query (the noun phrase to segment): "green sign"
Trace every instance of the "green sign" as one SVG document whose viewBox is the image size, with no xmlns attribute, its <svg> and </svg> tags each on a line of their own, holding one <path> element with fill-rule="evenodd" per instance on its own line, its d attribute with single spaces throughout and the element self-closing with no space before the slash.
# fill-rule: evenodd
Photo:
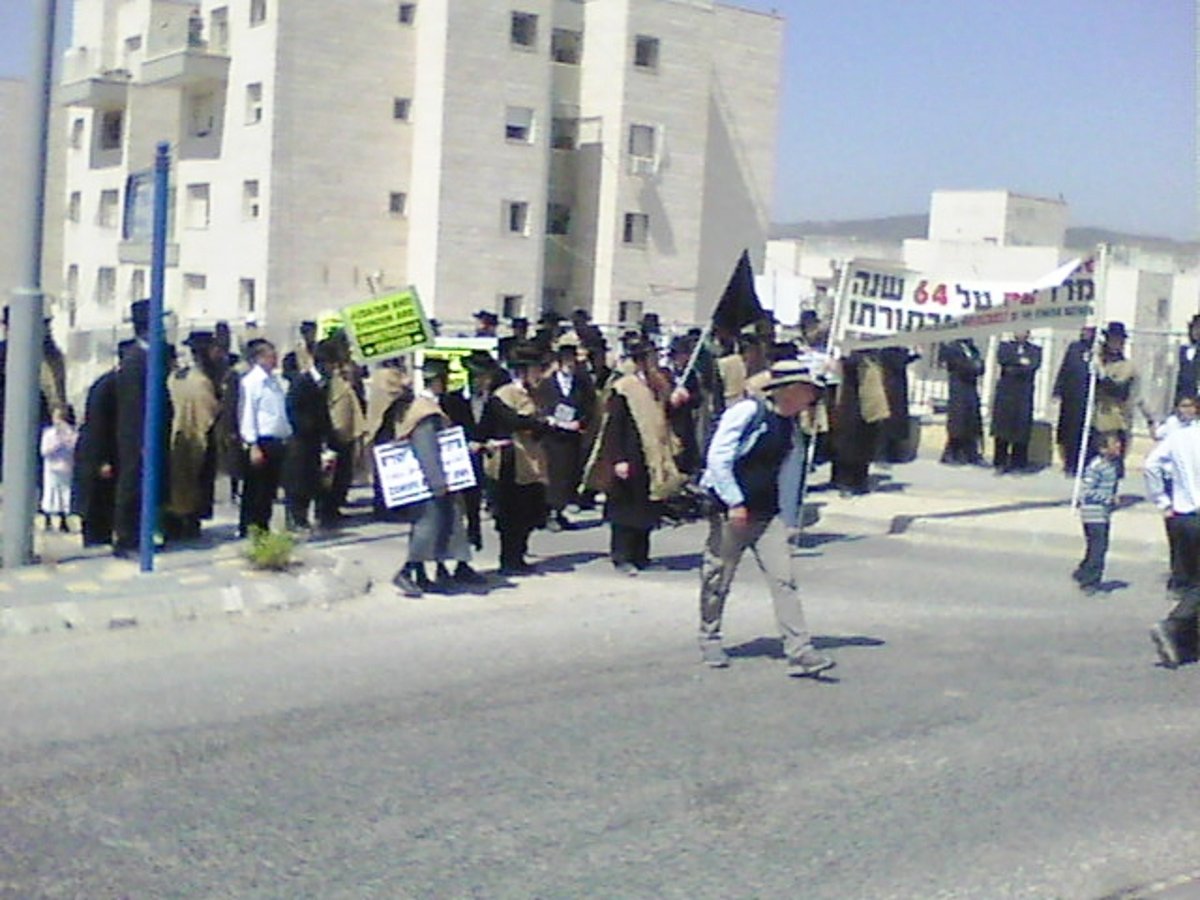
<svg viewBox="0 0 1200 900">
<path fill-rule="evenodd" d="M 404 290 L 351 305 L 341 311 L 358 354 L 358 362 L 373 363 L 410 353 L 430 343 L 434 336 L 415 289 L 411 287 Z"/>
</svg>

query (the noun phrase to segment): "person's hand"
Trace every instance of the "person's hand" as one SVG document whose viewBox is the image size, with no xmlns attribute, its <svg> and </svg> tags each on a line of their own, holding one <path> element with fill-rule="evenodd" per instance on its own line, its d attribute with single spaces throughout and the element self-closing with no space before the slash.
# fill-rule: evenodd
<svg viewBox="0 0 1200 900">
<path fill-rule="evenodd" d="M 249 461 L 252 466 L 259 467 L 265 463 L 266 457 L 262 448 L 257 445 L 252 445 L 249 450 Z"/>
<path fill-rule="evenodd" d="M 670 404 L 674 407 L 678 407 L 684 405 L 690 400 L 691 396 L 685 387 L 676 387 L 670 396 Z"/>
<path fill-rule="evenodd" d="M 581 430 L 580 423 L 576 420 L 568 422 L 562 422 L 558 423 L 558 427 L 564 431 L 576 433 Z"/>
<path fill-rule="evenodd" d="M 109 463 L 104 463 L 99 468 L 99 477 L 106 480 L 114 478 L 115 471 L 113 465 Z"/>
<path fill-rule="evenodd" d="M 468 444 L 468 449 L 470 453 L 477 454 L 484 450 L 485 446 L 482 442 L 470 441 Z"/>
<path fill-rule="evenodd" d="M 1168 520 L 1174 518 L 1175 514 L 1173 507 L 1168 507 L 1162 510 L 1163 517 Z"/>
<path fill-rule="evenodd" d="M 743 505 L 739 505 L 729 508 L 728 513 L 728 520 L 730 524 L 736 527 L 743 527 L 747 525 L 749 521 L 749 513 L 747 507 Z"/>
<path fill-rule="evenodd" d="M 631 469 L 629 462 L 625 461 L 620 461 L 614 464 L 614 473 L 617 478 L 621 480 L 626 480 L 630 477 Z"/>
</svg>

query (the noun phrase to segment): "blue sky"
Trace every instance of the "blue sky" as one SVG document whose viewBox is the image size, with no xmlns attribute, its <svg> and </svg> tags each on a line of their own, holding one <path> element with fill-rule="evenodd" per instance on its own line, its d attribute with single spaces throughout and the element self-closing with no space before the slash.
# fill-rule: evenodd
<svg viewBox="0 0 1200 900">
<path fill-rule="evenodd" d="M 1000 188 L 1068 200 L 1072 225 L 1091 225 L 1179 238 L 1200 238 L 1198 218 L 1196 7 L 1192 0 L 737 0 L 737 5 L 781 14 L 787 22 L 774 213 L 775 221 L 858 218 L 927 211 L 930 192 L 937 188 Z M 26 75 L 32 0 L 0 0 L 0 76 Z"/>
</svg>

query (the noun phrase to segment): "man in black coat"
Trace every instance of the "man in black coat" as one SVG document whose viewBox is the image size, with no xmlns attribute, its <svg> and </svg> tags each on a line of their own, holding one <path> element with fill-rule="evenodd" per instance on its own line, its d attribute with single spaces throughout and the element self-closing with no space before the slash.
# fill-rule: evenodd
<svg viewBox="0 0 1200 900">
<path fill-rule="evenodd" d="M 287 415 L 294 434 L 286 447 L 282 480 L 284 490 L 286 527 L 292 532 L 311 528 L 310 510 L 315 500 L 321 526 L 333 524 L 327 518 L 329 503 L 323 501 L 322 494 L 329 493 L 329 487 L 323 483 L 322 454 L 333 433 L 325 390 L 329 362 L 320 345 L 316 345 L 316 362 L 312 367 L 296 373 L 289 385 L 286 400 Z"/>
<path fill-rule="evenodd" d="M 1200 391 L 1200 314 L 1192 316 L 1188 327 L 1189 343 L 1179 348 L 1178 355 L 1176 381 L 1172 406 L 1177 406 L 1182 397 L 1196 397 Z"/>
<path fill-rule="evenodd" d="M 1083 428 L 1086 415 L 1090 375 L 1089 370 L 1096 330 L 1094 326 L 1085 326 L 1081 330 L 1079 339 L 1068 345 L 1058 371 L 1053 389 L 1053 396 L 1060 399 L 1059 415 L 1056 429 L 1056 440 L 1063 462 L 1064 472 L 1070 476 L 1076 473 L 1080 451 L 1083 447 Z"/>
<path fill-rule="evenodd" d="M 458 391 L 449 391 L 440 398 L 442 409 L 452 425 L 462 427 L 471 451 L 471 457 L 477 486 L 460 491 L 466 510 L 468 541 L 475 550 L 482 550 L 482 511 L 484 491 L 483 445 L 486 441 L 482 428 L 488 399 L 495 388 L 509 380 L 508 374 L 487 351 L 477 350 L 464 358 L 463 363 L 468 372 L 469 397 Z"/>
<path fill-rule="evenodd" d="M 74 485 L 72 495 L 74 510 L 82 520 L 83 547 L 107 545 L 113 542 L 116 471 L 117 369 L 113 368 L 100 376 L 89 389 L 86 398 L 84 420 L 80 428 L 75 454 Z"/>
<path fill-rule="evenodd" d="M 916 450 L 910 439 L 909 393 L 908 366 L 921 358 L 920 354 L 901 346 L 890 346 L 879 349 L 878 353 L 889 410 L 889 418 L 881 422 L 880 437 L 880 456 L 885 462 L 892 463 L 912 462 Z"/>
<path fill-rule="evenodd" d="M 994 452 L 993 465 L 998 475 L 1028 470 L 1028 447 L 1032 430 L 1035 378 L 1042 361 L 1042 349 L 1029 342 L 1029 330 L 1016 332 L 1013 340 L 1000 343 L 997 350 L 997 362 L 1001 370 L 996 384 L 992 412 L 992 435 L 994 439 Z"/>
<path fill-rule="evenodd" d="M 140 540 L 146 375 L 148 366 L 149 300 L 139 300 L 131 305 L 131 315 L 135 336 L 120 359 L 116 377 L 116 458 L 115 534 L 114 556 L 129 558 L 138 552 Z M 166 451 L 168 447 L 172 416 L 169 397 L 164 395 L 163 438 L 158 468 L 162 488 L 169 484 Z M 162 374 L 165 382 L 166 370 Z"/>
<path fill-rule="evenodd" d="M 563 425 L 573 422 L 578 423 L 578 430 L 552 429 L 541 438 L 547 457 L 549 483 L 546 492 L 546 501 L 550 516 L 547 525 L 549 531 L 561 531 L 572 527 L 565 514 L 567 505 L 577 502 L 577 492 L 584 464 L 584 435 L 590 426 L 595 412 L 596 390 L 589 374 L 578 362 L 578 347 L 563 338 L 555 351 L 555 366 L 536 385 L 532 394 L 540 415 Z"/>
<path fill-rule="evenodd" d="M 948 464 L 979 464 L 983 463 L 978 444 L 982 436 L 982 427 L 978 381 L 984 370 L 983 357 L 971 338 L 960 338 L 942 345 L 939 354 L 939 360 L 948 371 L 947 442 L 940 462 Z"/>
</svg>

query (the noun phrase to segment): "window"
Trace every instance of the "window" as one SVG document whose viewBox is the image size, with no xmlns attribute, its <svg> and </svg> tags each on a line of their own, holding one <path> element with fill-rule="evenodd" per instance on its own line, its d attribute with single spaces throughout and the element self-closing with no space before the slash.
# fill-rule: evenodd
<svg viewBox="0 0 1200 900">
<path fill-rule="evenodd" d="M 188 184 L 186 189 L 185 228 L 202 230 L 209 228 L 210 218 L 210 190 L 208 184 Z"/>
<path fill-rule="evenodd" d="M 391 192 L 389 195 L 389 213 L 395 217 L 402 217 L 406 215 L 407 201 L 407 195 L 403 192 Z"/>
<path fill-rule="evenodd" d="M 259 197 L 260 192 L 258 180 L 245 180 L 243 184 L 242 198 L 243 202 L 243 219 L 248 221 L 259 219 L 261 212 Z"/>
<path fill-rule="evenodd" d="M 634 64 L 636 68 L 648 70 L 657 70 L 659 66 L 660 42 L 658 38 L 639 34 L 635 39 Z"/>
<path fill-rule="evenodd" d="M 75 118 L 72 122 L 70 133 L 69 144 L 72 149 L 81 149 L 83 145 L 86 124 L 84 118 Z"/>
<path fill-rule="evenodd" d="M 246 93 L 246 108 L 245 119 L 247 126 L 260 123 L 263 117 L 263 87 L 261 83 L 247 84 Z"/>
<path fill-rule="evenodd" d="M 147 296 L 146 285 L 146 271 L 143 269 L 135 269 L 131 274 L 129 290 L 129 301 L 132 303 L 144 298 Z"/>
<path fill-rule="evenodd" d="M 575 150 L 578 144 L 579 120 L 575 118 L 553 118 L 551 128 L 551 145 L 554 150 Z"/>
<path fill-rule="evenodd" d="M 116 292 L 116 269 L 111 267 L 100 267 L 97 271 L 97 275 L 95 287 L 95 302 L 102 306 L 111 306 L 115 300 Z"/>
<path fill-rule="evenodd" d="M 551 48 L 551 56 L 554 62 L 572 65 L 579 65 L 582 59 L 583 35 L 580 31 L 557 28 L 552 31 Z"/>
<path fill-rule="evenodd" d="M 210 93 L 190 95 L 188 100 L 189 134 L 194 137 L 206 137 L 214 132 L 216 124 L 216 99 L 214 94 Z"/>
<path fill-rule="evenodd" d="M 634 124 L 630 128 L 628 151 L 631 157 L 642 159 L 653 159 L 655 155 L 655 130 L 653 126 Z"/>
<path fill-rule="evenodd" d="M 516 318 L 522 315 L 523 305 L 523 295 L 519 294 L 503 294 L 500 298 L 500 303 L 501 317 L 508 319 Z"/>
<path fill-rule="evenodd" d="M 207 310 L 207 279 L 205 275 L 188 273 L 183 275 L 183 295 L 186 313 L 192 316 L 203 315 Z"/>
<path fill-rule="evenodd" d="M 520 107 L 508 107 L 506 115 L 505 134 L 507 140 L 511 142 L 532 143 L 533 135 L 534 112 L 532 108 Z"/>
<path fill-rule="evenodd" d="M 100 149 L 108 151 L 121 149 L 123 138 L 123 112 L 119 110 L 110 110 L 102 113 L 100 127 L 99 143 Z"/>
<path fill-rule="evenodd" d="M 118 225 L 119 198 L 120 194 L 118 190 L 101 190 L 96 222 L 99 227 L 107 229 L 115 229 Z"/>
<path fill-rule="evenodd" d="M 506 201 L 504 208 L 505 212 L 505 230 L 511 234 L 528 235 L 528 203 L 521 201 Z"/>
<path fill-rule="evenodd" d="M 547 222 L 546 229 L 548 234 L 557 235 L 567 235 L 569 231 L 571 212 L 570 206 L 559 203 L 549 203 L 547 209 Z"/>
<path fill-rule="evenodd" d="M 416 7 L 416 3 L 400 3 L 398 7 L 398 23 L 411 26 L 415 23 Z"/>
<path fill-rule="evenodd" d="M 409 121 L 411 110 L 411 98 L 394 98 L 393 103 L 393 118 L 398 121 Z"/>
<path fill-rule="evenodd" d="M 624 217 L 623 243 L 632 246 L 645 246 L 648 238 L 649 224 L 649 215 L 641 213 L 626 213 Z"/>
<path fill-rule="evenodd" d="M 534 14 L 514 11 L 511 15 L 510 37 L 511 43 L 514 47 L 536 48 L 537 38 L 538 16 Z"/>
<path fill-rule="evenodd" d="M 238 294 L 239 312 L 243 315 L 253 315 L 256 311 L 256 283 L 254 279 L 250 278 L 241 278 L 239 281 L 239 290 Z"/>
<path fill-rule="evenodd" d="M 265 23 L 267 11 L 266 0 L 251 0 L 250 4 L 249 23 L 251 27 Z"/>
<path fill-rule="evenodd" d="M 74 301 L 77 297 L 79 281 L 79 266 L 76 264 L 72 264 L 67 267 L 65 282 L 65 296 L 68 301 Z"/>
<path fill-rule="evenodd" d="M 77 223 L 81 221 L 81 213 L 82 197 L 80 191 L 75 191 L 70 193 L 67 206 L 67 220 L 71 222 Z"/>
<path fill-rule="evenodd" d="M 629 324 L 640 323 L 643 316 L 643 301 L 619 301 L 618 308 L 618 322 L 621 324 Z"/>
<path fill-rule="evenodd" d="M 218 55 L 228 55 L 230 35 L 228 7 L 219 7 L 211 11 L 209 27 L 210 42 L 209 43 L 211 52 Z"/>
</svg>

